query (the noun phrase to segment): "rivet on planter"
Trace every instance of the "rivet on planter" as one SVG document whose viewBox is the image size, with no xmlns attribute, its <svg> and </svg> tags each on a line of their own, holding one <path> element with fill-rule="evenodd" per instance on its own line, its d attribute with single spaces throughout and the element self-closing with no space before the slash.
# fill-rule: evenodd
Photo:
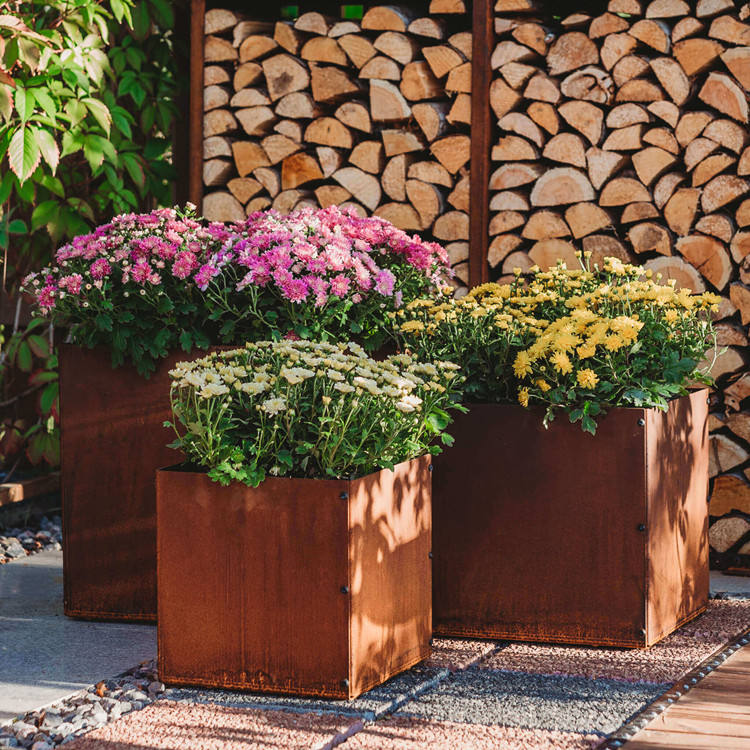
<svg viewBox="0 0 750 750">
<path fill-rule="evenodd" d="M 349 496 L 348 492 L 341 492 L 340 495 L 340 499 L 345 500 L 347 500 Z"/>
<path fill-rule="evenodd" d="M 342 585 L 340 590 L 342 594 L 348 594 L 349 592 L 349 587 L 345 585 L 343 587 Z"/>
<path fill-rule="evenodd" d="M 428 468 L 428 471 L 432 473 L 433 471 L 433 466 L 431 463 Z"/>
<path fill-rule="evenodd" d="M 638 421 L 638 425 L 641 426 L 645 426 L 646 422 L 645 423 L 645 419 L 641 418 Z"/>
<path fill-rule="evenodd" d="M 349 686 L 349 680 L 347 679 L 342 679 L 340 682 L 340 686 L 343 688 L 348 688 Z"/>
<path fill-rule="evenodd" d="M 433 559 L 433 553 L 431 550 L 428 554 L 429 559 Z"/>
<path fill-rule="evenodd" d="M 646 525 L 642 523 L 637 525 L 637 530 L 640 532 L 644 532 L 646 529 Z"/>
</svg>

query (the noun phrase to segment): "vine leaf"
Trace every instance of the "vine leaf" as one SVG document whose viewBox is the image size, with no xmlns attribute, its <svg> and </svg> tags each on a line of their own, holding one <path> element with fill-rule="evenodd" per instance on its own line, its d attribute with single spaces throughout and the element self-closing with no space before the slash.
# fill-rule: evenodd
<svg viewBox="0 0 750 750">
<path fill-rule="evenodd" d="M 40 161 L 41 153 L 37 142 L 31 129 L 25 126 L 18 129 L 11 139 L 8 150 L 9 166 L 16 175 L 21 183 L 25 182 L 33 173 Z"/>
<path fill-rule="evenodd" d="M 41 154 L 44 159 L 51 168 L 54 175 L 60 159 L 60 154 L 58 146 L 52 134 L 46 130 L 34 127 L 32 136 L 36 138 Z"/>
</svg>

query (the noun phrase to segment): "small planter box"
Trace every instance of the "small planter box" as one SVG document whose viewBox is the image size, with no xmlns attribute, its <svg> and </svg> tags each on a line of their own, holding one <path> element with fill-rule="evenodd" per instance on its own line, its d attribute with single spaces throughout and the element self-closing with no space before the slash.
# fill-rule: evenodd
<svg viewBox="0 0 750 750">
<path fill-rule="evenodd" d="M 157 472 L 158 542 L 158 657 L 160 678 L 168 684 L 208 686 L 351 699 L 429 656 L 431 632 L 431 458 L 426 456 L 352 481 L 269 478 L 255 490 L 237 482 L 224 488 L 203 474 L 172 468 Z"/>
<path fill-rule="evenodd" d="M 61 424 L 62 497 L 64 548 L 64 611 L 67 616 L 94 619 L 153 621 L 156 616 L 156 526 L 154 474 L 157 468 L 174 460 L 174 451 L 165 447 L 171 436 L 162 423 L 170 418 L 168 369 L 189 355 L 179 351 L 163 361 L 148 380 L 138 375 L 133 367 L 112 368 L 109 351 L 64 345 L 59 348 Z"/>
<path fill-rule="evenodd" d="M 434 625 L 436 634 L 444 635 L 643 648 L 655 643 L 704 610 L 708 599 L 707 490 L 708 480 L 707 391 L 702 390 L 672 401 L 667 413 L 651 409 L 614 409 L 600 422 L 596 437 L 585 433 L 562 414 L 545 431 L 541 411 L 506 405 L 475 405 L 452 426 L 456 446 L 435 458 L 434 495 Z"/>
</svg>

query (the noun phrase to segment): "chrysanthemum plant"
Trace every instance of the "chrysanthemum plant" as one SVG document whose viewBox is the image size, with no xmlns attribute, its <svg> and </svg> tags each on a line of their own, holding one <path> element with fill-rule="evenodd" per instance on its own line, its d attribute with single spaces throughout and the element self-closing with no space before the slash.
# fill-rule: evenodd
<svg viewBox="0 0 750 750">
<path fill-rule="evenodd" d="M 89 347 L 110 347 L 114 366 L 130 360 L 141 374 L 149 374 L 169 351 L 249 340 L 295 338 L 322 340 L 357 340 L 371 351 L 382 346 L 391 329 L 386 315 L 404 303 L 433 291 L 450 272 L 446 251 L 437 244 L 423 242 L 377 217 L 362 218 L 334 207 L 322 210 L 302 209 L 285 217 L 273 211 L 254 213 L 245 223 L 229 226 L 214 223 L 206 226 L 188 209 L 161 209 L 145 215 L 124 215 L 58 249 L 54 265 L 26 278 L 25 290 L 33 294 L 39 307 L 56 325 L 69 326 L 73 342 Z"/>
<path fill-rule="evenodd" d="M 525 280 L 519 270 L 511 284 L 487 284 L 474 288 L 463 299 L 416 300 L 392 315 L 403 345 L 421 356 L 443 357 L 460 364 L 466 377 L 465 394 L 466 402 L 519 402 L 522 406 L 537 405 L 545 408 L 545 425 L 562 411 L 593 435 L 597 419 L 614 406 L 667 408 L 669 399 L 686 393 L 690 385 L 712 383 L 705 362 L 705 351 L 716 344 L 709 312 L 715 310 L 721 298 L 711 293 L 697 295 L 686 289 L 676 289 L 674 284 L 659 284 L 660 275 L 607 257 L 600 268 L 583 259 L 581 269 L 567 269 L 563 262 L 547 272 L 534 268 Z"/>
<path fill-rule="evenodd" d="M 448 362 L 424 363 L 407 354 L 395 355 L 379 361 L 368 358 L 364 350 L 356 344 L 333 344 L 301 341 L 259 342 L 238 349 L 212 353 L 204 358 L 180 363 L 170 372 L 173 421 L 164 424 L 173 427 L 178 437 L 171 446 L 182 451 L 190 464 L 207 471 L 211 478 L 225 485 L 235 480 L 257 487 L 268 475 L 310 478 L 357 478 L 426 453 L 437 453 L 453 441 L 445 431 L 450 421 L 448 409 L 455 405 L 460 378 L 457 366 Z"/>
</svg>

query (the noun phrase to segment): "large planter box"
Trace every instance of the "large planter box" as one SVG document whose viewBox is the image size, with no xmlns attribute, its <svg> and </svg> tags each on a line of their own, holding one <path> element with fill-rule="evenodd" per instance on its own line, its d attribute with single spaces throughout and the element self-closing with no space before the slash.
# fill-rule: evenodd
<svg viewBox="0 0 750 750">
<path fill-rule="evenodd" d="M 708 599 L 707 493 L 708 479 L 707 392 L 702 390 L 672 401 L 667 413 L 651 409 L 614 409 L 600 422 L 596 436 L 588 435 L 562 415 L 545 431 L 541 412 L 508 405 L 475 405 L 452 426 L 456 446 L 436 458 L 433 494 L 434 532 L 434 625 L 436 634 L 444 635 L 643 648 L 655 643 L 704 610 Z"/>
<path fill-rule="evenodd" d="M 160 679 L 169 684 L 208 686 L 338 698 L 353 698 L 428 656 L 431 633 L 431 458 L 423 457 L 352 481 L 269 478 L 255 490 L 237 482 L 224 488 L 201 473 L 171 469 L 157 472 L 158 557 L 158 658 Z"/>
<path fill-rule="evenodd" d="M 152 621 L 156 618 L 156 508 L 154 479 L 157 468 L 174 461 L 175 452 L 165 447 L 171 436 L 162 423 L 170 417 L 168 371 L 175 362 L 190 356 L 178 351 L 163 361 L 149 380 L 139 376 L 133 367 L 112 368 L 108 350 L 90 350 L 63 344 L 59 349 L 61 425 L 61 477 L 64 545 L 64 611 L 67 616 L 83 618 Z"/>
</svg>

